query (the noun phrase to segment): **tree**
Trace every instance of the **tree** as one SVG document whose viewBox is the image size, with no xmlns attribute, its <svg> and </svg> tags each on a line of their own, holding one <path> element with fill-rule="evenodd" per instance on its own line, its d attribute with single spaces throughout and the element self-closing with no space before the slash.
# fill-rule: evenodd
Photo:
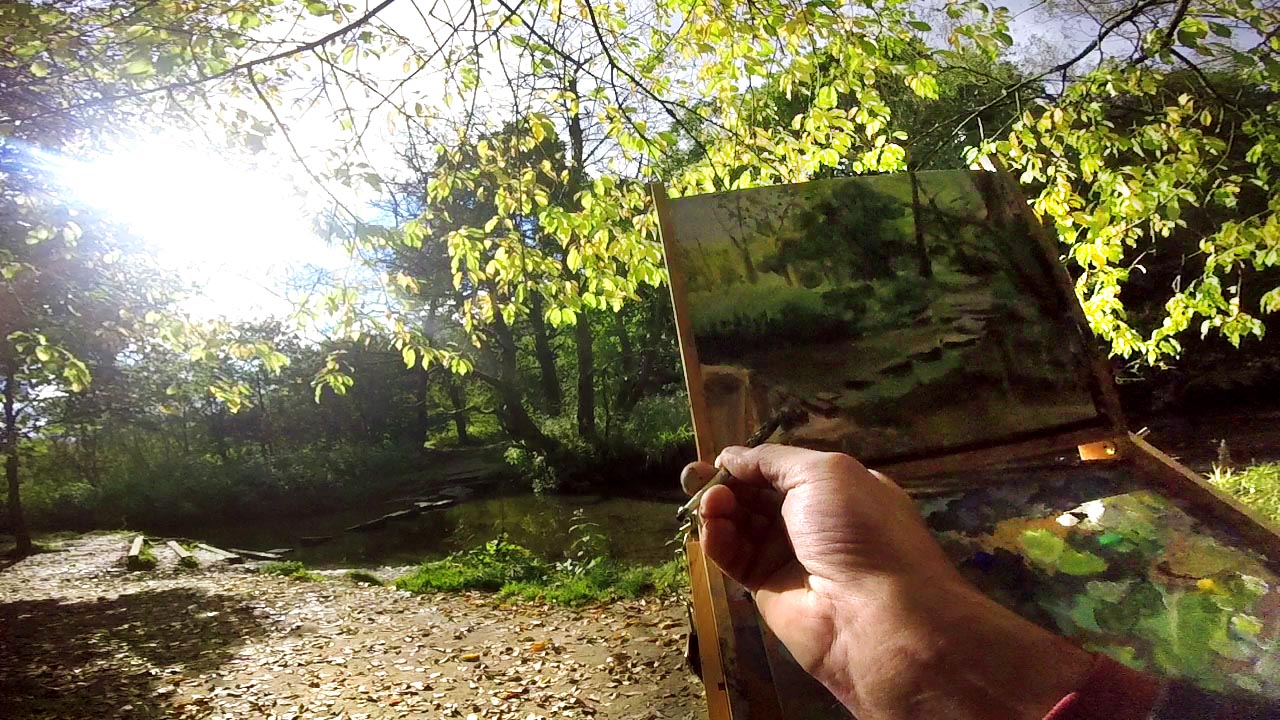
<svg viewBox="0 0 1280 720">
<path fill-rule="evenodd" d="M 168 289 L 143 255 L 114 227 L 80 208 L 59 202 L 57 191 L 43 176 L 39 160 L 11 137 L 0 142 L 0 215 L 11 220 L 0 226 L 0 378 L 3 382 L 4 424 L 3 435 L 9 518 L 19 554 L 30 553 L 31 543 L 22 508 L 19 474 L 23 439 L 49 419 L 40 406 L 67 393 L 79 393 L 87 387 L 96 368 L 108 366 L 147 328 L 147 316 L 164 304 Z"/>
<path fill-rule="evenodd" d="M 1276 266 L 1276 154 L 1277 11 L 1268 5 L 1142 0 L 1106 5 L 1095 37 L 1044 68 L 1013 68 L 1007 61 L 1010 13 L 977 0 L 948 1 L 945 40 L 908 4 L 882 0 L 858 10 L 836 3 L 730 2 L 704 6 L 664 0 L 619 6 L 586 0 L 483 3 L 427 34 L 397 31 L 382 1 L 363 10 L 320 2 L 209 4 L 188 19 L 172 0 L 132 9 L 125 2 L 28 4 L 0 15 L 0 36 L 16 38 L 2 66 L 20 75 L 3 114 L 7 125 L 76 120 L 85 113 L 123 106 L 136 113 L 159 97 L 200 119 L 218 118 L 242 143 L 282 147 L 332 196 L 331 222 L 355 252 L 376 255 L 430 243 L 448 257 L 452 300 L 436 309 L 454 333 L 425 332 L 419 307 L 369 304 L 370 292 L 336 287 L 325 320 L 348 340 L 388 338 L 407 364 L 471 371 L 494 389 L 507 425 L 550 450 L 514 381 L 519 378 L 523 327 L 533 334 L 545 408 L 556 407 L 547 350 L 553 335 L 573 325 L 578 432 L 595 436 L 595 347 L 607 318 L 663 280 L 655 221 L 645 185 L 660 170 L 672 196 L 848 175 L 999 160 L 1035 187 L 1034 210 L 1056 223 L 1091 322 L 1117 353 L 1156 362 L 1179 351 L 1178 337 L 1195 321 L 1236 341 L 1263 330 L 1259 316 L 1280 306 L 1280 294 L 1263 271 Z M 367 160 L 373 122 L 415 129 L 430 148 L 424 216 L 392 227 L 375 227 L 349 205 L 352 193 L 378 191 L 394 173 Z M 1146 328 L 1133 327 L 1120 294 L 1147 251 L 1166 247 L 1173 232 L 1191 231 L 1186 208 L 1202 205 L 1221 211 L 1247 205 L 1250 215 L 1195 233 L 1198 258 Z M 302 108 L 325 103 L 343 142 L 332 154 L 309 156 L 291 128 Z M 338 357 L 317 374 L 318 389 L 351 385 Z M 411 293 L 420 276 L 406 271 L 383 278 L 394 292 Z M 304 14 L 333 19 L 332 31 L 279 23 Z M 549 137 L 563 143 L 560 166 L 534 153 Z M 84 60 L 96 51 L 116 70 L 100 79 Z M 470 197 L 476 202 L 439 216 L 431 207 Z M 488 345 L 493 367 L 477 369 L 475 344 Z M 403 57 L 402 72 L 383 60 Z"/>
</svg>

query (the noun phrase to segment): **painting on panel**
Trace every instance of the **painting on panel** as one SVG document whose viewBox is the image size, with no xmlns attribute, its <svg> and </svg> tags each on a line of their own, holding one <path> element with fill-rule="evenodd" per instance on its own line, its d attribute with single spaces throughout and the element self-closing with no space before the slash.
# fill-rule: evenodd
<svg viewBox="0 0 1280 720">
<path fill-rule="evenodd" d="M 1001 174 L 964 171 L 940 171 L 856 178 L 843 178 L 669 200 L 664 239 L 672 272 L 681 274 L 679 307 L 687 316 L 685 342 L 696 346 L 707 417 L 696 419 L 699 432 L 712 434 L 714 448 L 744 440 L 766 417 L 787 416 L 784 443 L 848 452 L 868 461 L 946 453 L 1101 423 L 1098 385 L 1075 303 L 1045 247 L 1036 240 L 1017 189 Z"/>
</svg>

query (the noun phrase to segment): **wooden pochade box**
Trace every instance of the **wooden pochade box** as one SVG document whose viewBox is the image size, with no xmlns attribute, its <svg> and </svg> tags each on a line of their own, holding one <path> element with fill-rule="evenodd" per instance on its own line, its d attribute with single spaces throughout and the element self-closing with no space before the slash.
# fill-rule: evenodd
<svg viewBox="0 0 1280 720">
<path fill-rule="evenodd" d="M 654 188 L 699 456 L 708 462 L 725 446 L 742 443 L 764 419 L 782 407 L 803 409 L 805 418 L 773 441 L 850 453 L 911 491 L 933 532 L 966 576 L 985 592 L 1022 615 L 1087 647 L 1145 671 L 1188 678 L 1208 688 L 1243 689 L 1280 698 L 1280 535 L 1257 515 L 1127 429 L 1108 362 L 1097 350 L 1053 241 L 1007 173 L 979 171 L 936 171 L 812 182 L 669 199 L 660 185 Z M 718 572 L 693 537 L 687 542 L 695 632 L 712 720 L 836 718 L 849 714 L 795 663 L 757 615 L 748 592 Z"/>
</svg>

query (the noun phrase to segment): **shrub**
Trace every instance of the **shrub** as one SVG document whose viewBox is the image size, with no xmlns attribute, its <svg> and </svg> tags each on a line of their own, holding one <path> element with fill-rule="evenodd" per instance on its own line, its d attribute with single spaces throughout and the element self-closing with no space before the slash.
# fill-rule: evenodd
<svg viewBox="0 0 1280 720">
<path fill-rule="evenodd" d="M 560 563 L 550 564 L 536 559 L 528 550 L 503 540 L 495 540 L 471 551 L 456 553 L 443 560 L 425 563 L 412 572 L 395 580 L 395 587 L 414 593 L 480 590 L 495 592 L 501 597 L 540 601 L 572 606 L 674 592 L 686 585 L 684 563 L 678 558 L 658 566 L 625 566 L 607 557 L 571 557 Z"/>
<path fill-rule="evenodd" d="M 414 571 L 396 580 L 394 587 L 416 593 L 439 591 L 455 592 L 469 590 L 497 591 L 508 584 L 544 579 L 548 573 L 547 566 L 526 549 L 500 538 L 488 542 L 469 551 L 453 554 L 442 560 L 425 563 Z"/>
</svg>

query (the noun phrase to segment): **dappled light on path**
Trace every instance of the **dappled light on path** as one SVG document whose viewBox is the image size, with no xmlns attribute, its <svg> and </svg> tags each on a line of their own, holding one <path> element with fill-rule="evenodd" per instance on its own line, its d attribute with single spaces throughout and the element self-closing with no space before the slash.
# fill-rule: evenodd
<svg viewBox="0 0 1280 720">
<path fill-rule="evenodd" d="M 390 588 L 357 585 L 334 575 L 321 582 L 300 582 L 225 566 L 188 570 L 166 567 L 150 573 L 127 573 L 121 562 L 128 536 L 107 534 L 72 539 L 58 552 L 37 555 L 0 572 L 0 717 L 10 720 L 45 718 L 340 718 L 440 717 L 513 718 L 701 718 L 706 714 L 699 683 L 683 668 L 685 610 L 679 602 L 652 599 L 573 610 L 530 604 L 502 605 L 487 594 L 412 596 Z"/>
</svg>

